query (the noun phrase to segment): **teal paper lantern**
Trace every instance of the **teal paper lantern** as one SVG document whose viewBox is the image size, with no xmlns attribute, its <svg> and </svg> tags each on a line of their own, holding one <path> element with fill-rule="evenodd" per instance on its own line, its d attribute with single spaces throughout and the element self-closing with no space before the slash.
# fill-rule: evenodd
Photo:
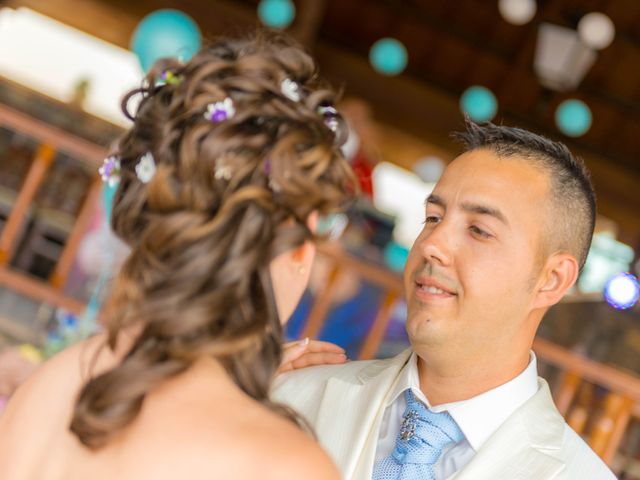
<svg viewBox="0 0 640 480">
<path fill-rule="evenodd" d="M 408 60 L 408 55 L 405 46 L 399 41 L 393 38 L 384 38 L 377 41 L 370 49 L 370 61 L 374 69 L 380 73 L 391 76 L 399 74 L 406 68 Z"/>
<path fill-rule="evenodd" d="M 558 129 L 566 135 L 572 137 L 578 137 L 583 135 L 590 129 L 592 122 L 592 114 L 588 106 L 582 101 L 575 99 L 570 99 L 562 102 L 555 111 L 555 119 Z"/>
<path fill-rule="evenodd" d="M 288 27 L 293 21 L 295 17 L 295 6 L 291 0 L 262 0 L 258 7 L 258 14 L 263 24 L 269 27 L 277 29 L 283 29 Z"/>
<path fill-rule="evenodd" d="M 195 21 L 189 16 L 177 10 L 169 9 L 162 9 L 154 12 L 144 17 L 135 30 L 131 41 L 131 49 L 137 56 L 144 71 L 147 72 L 158 59 L 170 57 L 175 57 L 182 61 L 188 61 L 201 48 L 201 32 Z"/>
<path fill-rule="evenodd" d="M 406 263 L 410 250 L 392 240 L 386 246 L 383 252 L 383 257 L 386 265 L 392 270 L 396 272 L 402 272 Z"/>
<path fill-rule="evenodd" d="M 476 85 L 471 87 L 464 91 L 460 98 L 460 108 L 462 112 L 470 117 L 474 121 L 478 123 L 487 122 L 493 119 L 497 112 L 498 104 L 495 95 L 486 87 Z"/>
</svg>

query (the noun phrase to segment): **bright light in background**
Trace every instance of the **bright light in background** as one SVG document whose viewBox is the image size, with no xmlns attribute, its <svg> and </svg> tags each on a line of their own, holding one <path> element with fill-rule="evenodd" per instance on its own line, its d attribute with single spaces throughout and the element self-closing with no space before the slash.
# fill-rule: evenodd
<svg viewBox="0 0 640 480">
<path fill-rule="evenodd" d="M 438 181 L 444 172 L 445 166 L 445 162 L 437 156 L 427 156 L 417 161 L 413 166 L 413 170 L 425 183 L 434 183 Z"/>
<path fill-rule="evenodd" d="M 618 241 L 609 233 L 601 232 L 594 235 L 590 250 L 584 267 L 578 281 L 579 290 L 585 293 L 602 291 L 607 281 L 613 276 L 622 272 L 628 271 L 631 263 L 634 257 L 634 251 L 630 246 Z"/>
<path fill-rule="evenodd" d="M 582 136 L 590 129 L 592 122 L 592 115 L 588 106 L 580 100 L 574 99 L 570 99 L 562 102 L 557 108 L 555 115 L 556 126 L 567 136 L 576 137 Z"/>
<path fill-rule="evenodd" d="M 0 75 L 60 101 L 67 102 L 73 99 L 75 86 L 84 79 L 89 81 L 89 87 L 83 106 L 86 111 L 114 123 L 125 126 L 131 124 L 120 111 L 120 101 L 127 91 L 140 85 L 143 74 L 137 59 L 133 53 L 25 8 L 14 9 L 4 8 L 0 11 Z"/>
<path fill-rule="evenodd" d="M 384 38 L 379 40 L 371 47 L 369 56 L 372 66 L 380 73 L 391 76 L 399 74 L 406 68 L 408 60 L 408 55 L 405 47 L 399 40 L 392 38 Z"/>
<path fill-rule="evenodd" d="M 615 35 L 615 27 L 611 19 L 605 14 L 598 12 L 593 12 L 582 17 L 578 25 L 578 33 L 580 38 L 584 44 L 594 49 L 599 50 L 604 49 L 612 43 Z"/>
<path fill-rule="evenodd" d="M 425 200 L 436 184 L 423 182 L 416 174 L 390 163 L 382 162 L 375 167 L 372 174 L 374 198 L 373 197 L 374 206 L 379 210 L 395 217 L 396 223 L 393 234 L 394 241 L 403 246 L 409 248 L 422 229 L 425 214 L 424 205 Z"/>
<path fill-rule="evenodd" d="M 523 25 L 532 20 L 535 15 L 537 8 L 536 0 L 499 0 L 498 7 L 501 15 L 506 21 L 515 25 Z"/>
<path fill-rule="evenodd" d="M 637 302 L 640 295 L 640 286 L 637 279 L 631 273 L 620 273 L 609 280 L 605 286 L 604 291 L 605 300 L 613 307 L 619 309 L 627 309 L 632 307 Z"/>
</svg>

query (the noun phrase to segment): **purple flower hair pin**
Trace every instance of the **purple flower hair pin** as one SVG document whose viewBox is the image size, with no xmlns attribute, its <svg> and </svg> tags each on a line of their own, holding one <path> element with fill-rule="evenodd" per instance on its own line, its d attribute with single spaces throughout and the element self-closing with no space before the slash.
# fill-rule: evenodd
<svg viewBox="0 0 640 480">
<path fill-rule="evenodd" d="M 338 118 L 338 111 L 334 107 L 330 106 L 319 106 L 316 111 L 324 118 L 324 122 L 327 127 L 335 133 L 337 130 L 339 125 Z"/>
<path fill-rule="evenodd" d="M 120 178 L 121 166 L 119 157 L 115 156 L 110 156 L 103 160 L 103 165 L 99 168 L 99 172 L 101 176 L 103 182 L 107 183 L 111 187 L 115 186 L 119 182 Z"/>
<path fill-rule="evenodd" d="M 135 168 L 136 174 L 138 178 L 141 182 L 146 184 L 152 179 L 156 172 L 156 166 L 154 158 L 150 151 L 142 156 L 140 160 L 137 164 Z"/>
<path fill-rule="evenodd" d="M 209 121 L 214 123 L 218 123 L 227 120 L 231 118 L 235 115 L 235 107 L 231 98 L 227 97 L 222 101 L 211 103 L 207 106 L 207 110 L 204 114 L 205 119 Z"/>
</svg>

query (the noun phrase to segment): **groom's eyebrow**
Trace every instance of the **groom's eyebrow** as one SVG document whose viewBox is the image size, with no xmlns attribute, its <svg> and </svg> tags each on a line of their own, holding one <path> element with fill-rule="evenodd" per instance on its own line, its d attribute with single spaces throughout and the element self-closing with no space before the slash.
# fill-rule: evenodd
<svg viewBox="0 0 640 480">
<path fill-rule="evenodd" d="M 505 215 L 497 208 L 486 204 L 465 202 L 461 206 L 462 210 L 472 213 L 491 216 L 497 219 L 507 226 L 509 226 L 509 222 Z M 441 197 L 435 194 L 430 194 L 425 201 L 425 207 L 431 204 L 439 206 L 446 210 L 447 206 L 445 200 Z"/>
<path fill-rule="evenodd" d="M 426 198 L 425 203 L 425 207 L 426 207 L 430 204 L 436 205 L 441 207 L 446 210 L 446 202 L 440 196 L 433 194 L 431 194 Z"/>
</svg>

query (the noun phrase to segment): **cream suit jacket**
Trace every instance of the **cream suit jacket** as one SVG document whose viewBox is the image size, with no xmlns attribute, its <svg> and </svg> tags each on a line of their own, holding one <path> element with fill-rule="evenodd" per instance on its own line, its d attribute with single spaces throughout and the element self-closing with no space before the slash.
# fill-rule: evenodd
<svg viewBox="0 0 640 480">
<path fill-rule="evenodd" d="M 387 401 L 387 396 L 411 354 L 410 349 L 395 357 L 385 360 L 351 362 L 341 365 L 332 365 L 306 368 L 282 375 L 277 379 L 272 394 L 273 399 L 291 406 L 303 416 L 314 429 L 320 443 L 334 460 L 346 480 L 370 480 L 377 446 L 377 435 Z M 566 423 L 555 407 L 546 381 L 540 377 L 538 392 L 510 416 L 482 446 L 467 466 L 456 473 L 455 480 L 498 480 L 506 479 L 529 480 L 604 480 L 615 479 L 614 475 L 586 444 Z"/>
</svg>

